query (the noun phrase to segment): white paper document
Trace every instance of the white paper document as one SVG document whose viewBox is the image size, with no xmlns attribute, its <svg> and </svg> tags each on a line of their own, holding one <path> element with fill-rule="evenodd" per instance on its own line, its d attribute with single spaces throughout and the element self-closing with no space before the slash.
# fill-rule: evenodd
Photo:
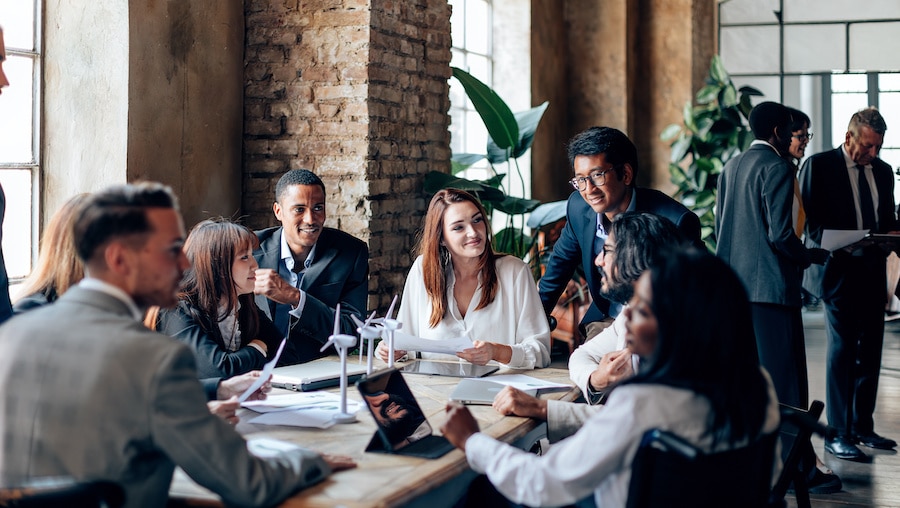
<svg viewBox="0 0 900 508">
<path fill-rule="evenodd" d="M 842 248 L 862 240 L 868 232 L 868 230 L 839 230 L 823 229 L 821 248 L 832 251 Z"/>
<path fill-rule="evenodd" d="M 452 355 L 460 351 L 474 347 L 473 341 L 467 337 L 460 337 L 436 340 L 422 338 L 407 334 L 400 331 L 394 331 L 394 350 L 417 351 L 448 354 Z"/>
<path fill-rule="evenodd" d="M 265 437 L 256 437 L 247 440 L 247 448 L 252 454 L 258 457 L 265 458 L 278 456 L 285 452 L 298 449 L 301 447 L 291 442 Z"/>
<path fill-rule="evenodd" d="M 279 425 L 320 428 L 324 429 L 330 427 L 334 424 L 334 416 L 340 412 L 340 395 L 328 392 L 300 392 L 287 394 L 271 395 L 265 400 L 244 402 L 241 406 L 263 414 L 245 419 L 248 423 L 268 425 Z M 361 407 L 361 402 L 347 399 L 347 411 L 350 415 L 358 412 Z"/>
<path fill-rule="evenodd" d="M 548 381 L 521 374 L 507 374 L 503 375 L 495 375 L 483 379 L 492 382 L 507 385 L 522 390 L 537 390 L 555 388 L 569 388 L 573 385 Z"/>
<path fill-rule="evenodd" d="M 268 381 L 276 365 L 285 346 L 287 338 L 282 340 L 282 341 L 273 359 L 265 364 L 261 374 L 257 379 L 238 399 L 239 402 L 243 403 L 257 390 L 266 382 Z"/>
</svg>

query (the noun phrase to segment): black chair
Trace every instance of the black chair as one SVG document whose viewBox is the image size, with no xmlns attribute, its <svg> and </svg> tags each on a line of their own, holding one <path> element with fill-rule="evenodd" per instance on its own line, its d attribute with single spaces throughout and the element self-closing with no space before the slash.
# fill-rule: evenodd
<svg viewBox="0 0 900 508">
<path fill-rule="evenodd" d="M 772 490 L 770 498 L 770 506 L 776 507 L 785 505 L 784 499 L 792 482 L 798 508 L 810 508 L 811 506 L 807 484 L 808 471 L 804 469 L 801 460 L 804 448 L 801 443 L 808 443 L 813 432 L 827 438 L 834 434 L 834 429 L 818 422 L 824 407 L 823 401 L 814 400 L 811 404 L 809 410 L 805 410 L 780 403 L 781 422 L 780 431 L 782 438 L 782 447 L 788 451 L 784 459 L 783 468 L 778 480 Z"/>
<path fill-rule="evenodd" d="M 629 487 L 627 508 L 690 508 L 706 507 L 759 508 L 768 505 L 775 449 L 778 433 L 769 434 L 744 447 L 707 455 L 685 440 L 669 432 L 654 429 L 645 433 L 632 465 L 632 476 Z"/>
<path fill-rule="evenodd" d="M 94 481 L 78 482 L 68 479 L 48 479 L 30 483 L 20 487 L 6 488 L 0 488 L 0 507 L 35 508 L 65 507 L 70 508 L 118 508 L 124 505 L 125 499 L 124 489 L 117 483 L 109 481 Z"/>
</svg>

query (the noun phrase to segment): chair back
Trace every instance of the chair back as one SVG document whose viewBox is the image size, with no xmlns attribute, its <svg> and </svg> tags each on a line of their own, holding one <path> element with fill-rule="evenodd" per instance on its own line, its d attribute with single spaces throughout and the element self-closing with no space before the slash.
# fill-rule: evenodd
<svg viewBox="0 0 900 508">
<path fill-rule="evenodd" d="M 627 503 L 628 508 L 730 507 L 735 508 L 759 508 L 767 505 L 772 477 L 777 433 L 766 434 L 747 446 L 722 452 L 706 454 L 678 436 L 666 431 L 655 429 L 646 432 L 634 459 Z"/>
<path fill-rule="evenodd" d="M 828 437 L 834 435 L 834 429 L 823 425 L 818 422 L 824 408 L 823 402 L 815 399 L 808 410 L 780 404 L 781 423 L 780 430 L 783 451 L 786 451 L 782 471 L 771 493 L 770 500 L 770 506 L 785 506 L 784 498 L 791 484 L 794 483 L 794 490 L 798 508 L 810 508 L 811 504 L 806 479 L 810 472 L 804 470 L 801 459 L 804 451 L 804 443 L 808 444 L 813 433 Z"/>
</svg>

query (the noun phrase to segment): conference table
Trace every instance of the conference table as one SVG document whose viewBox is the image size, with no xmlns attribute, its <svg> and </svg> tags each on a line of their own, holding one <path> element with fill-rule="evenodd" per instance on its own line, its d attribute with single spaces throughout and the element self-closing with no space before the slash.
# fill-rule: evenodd
<svg viewBox="0 0 900 508">
<path fill-rule="evenodd" d="M 476 474 L 468 467 L 464 453 L 456 449 L 436 460 L 364 451 L 376 430 L 375 423 L 365 406 L 361 404 L 356 423 L 335 425 L 325 429 L 250 424 L 242 421 L 255 414 L 246 408 L 238 411 L 242 419 L 236 429 L 247 438 L 265 437 L 287 441 L 327 454 L 351 456 L 356 462 L 358 467 L 335 473 L 322 482 L 299 492 L 282 503 L 281 507 L 386 507 L 401 506 L 437 508 L 452 505 L 461 497 Z M 527 450 L 546 435 L 546 424 L 534 419 L 500 415 L 491 406 L 469 406 L 482 431 L 497 439 Z M 445 407 L 449 396 L 461 378 L 404 373 L 405 378 L 436 434 L 445 420 Z M 175 504 L 190 506 L 222 506 L 218 496 L 197 485 L 179 470 L 171 486 L 170 495 Z M 514 370 L 502 368 L 495 374 L 523 374 L 547 381 L 570 384 L 567 369 Z M 539 394 L 541 398 L 573 401 L 580 395 L 579 389 L 573 387 Z M 352 384 L 347 394 L 349 399 L 360 401 L 359 391 Z M 374 369 L 386 368 L 386 364 L 377 360 Z M 338 392 L 338 388 L 330 388 L 326 391 Z M 337 358 L 325 358 L 333 362 Z"/>
</svg>

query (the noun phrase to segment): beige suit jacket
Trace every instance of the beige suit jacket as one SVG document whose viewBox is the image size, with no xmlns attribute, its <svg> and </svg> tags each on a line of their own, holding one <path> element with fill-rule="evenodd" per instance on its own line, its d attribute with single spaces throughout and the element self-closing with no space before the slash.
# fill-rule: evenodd
<svg viewBox="0 0 900 508">
<path fill-rule="evenodd" d="M 127 493 L 127 506 L 164 506 L 175 465 L 181 466 L 195 481 L 222 496 L 226 503 L 247 506 L 274 504 L 301 487 L 321 480 L 331 471 L 318 455 L 302 449 L 275 459 L 260 459 L 249 454 L 244 440 L 231 426 L 208 412 L 204 392 L 197 378 L 193 355 L 187 347 L 165 336 L 147 330 L 131 316 L 125 303 L 104 293 L 75 286 L 54 304 L 14 317 L 0 329 L 0 483 L 13 486 L 44 477 L 70 476 L 77 480 L 106 479 L 121 482 Z"/>
</svg>

